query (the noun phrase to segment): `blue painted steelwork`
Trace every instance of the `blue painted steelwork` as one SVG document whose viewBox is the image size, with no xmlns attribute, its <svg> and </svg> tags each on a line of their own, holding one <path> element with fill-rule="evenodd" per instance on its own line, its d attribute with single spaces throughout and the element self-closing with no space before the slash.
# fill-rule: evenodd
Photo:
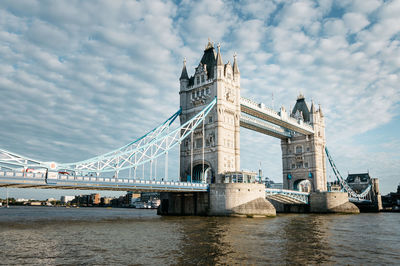
<svg viewBox="0 0 400 266">
<path fill-rule="evenodd" d="M 79 176 L 63 175 L 59 174 L 47 177 L 45 173 L 31 173 L 11 171 L 0 171 L 0 186 L 5 186 L 19 188 L 68 189 L 97 190 L 128 191 L 134 191 L 171 192 L 175 191 L 190 192 L 207 192 L 209 188 L 208 184 L 171 181 L 145 180 L 137 180 L 126 178 L 109 178 L 97 177 Z"/>
<path fill-rule="evenodd" d="M 290 198 L 300 201 L 306 204 L 309 204 L 309 197 L 310 193 L 297 191 L 293 190 L 277 189 L 266 188 L 266 195 L 274 195 L 278 194 L 279 195 L 283 195 Z"/>
<path fill-rule="evenodd" d="M 368 200 L 365 198 L 368 196 L 371 189 L 371 184 L 363 191 L 361 193 L 357 193 L 349 186 L 345 180 L 341 175 L 334 162 L 327 148 L 328 147 L 325 147 L 325 151 L 332 169 L 337 179 L 340 183 L 343 190 L 348 193 L 349 197 L 349 201 L 351 198 L 353 202 L 364 200 Z"/>
<path fill-rule="evenodd" d="M 51 169 L 53 171 L 65 170 L 83 174 L 88 173 L 100 173 L 115 172 L 118 177 L 119 171 L 130 169 L 135 169 L 139 166 L 150 162 L 165 154 L 174 147 L 179 144 L 203 122 L 216 103 L 215 97 L 206 107 L 190 120 L 174 130 L 170 132 L 170 126 L 181 113 L 181 109 L 169 118 L 162 124 L 136 140 L 131 142 L 116 150 L 82 161 L 71 163 L 42 162 L 37 160 L 33 160 L 4 150 L 0 150 L 0 165 L 9 169 L 20 167 L 26 168 L 30 167 Z"/>
<path fill-rule="evenodd" d="M 139 166 L 151 162 L 155 159 L 167 153 L 171 149 L 180 143 L 193 131 L 197 128 L 209 113 L 216 103 L 216 97 L 200 112 L 190 120 L 171 132 L 154 136 L 147 142 L 140 143 L 136 146 L 128 149 L 122 148 L 113 153 L 96 157 L 83 161 L 74 163 L 60 164 L 57 169 L 69 169 L 81 172 L 92 172 L 101 173 L 119 171 Z"/>
</svg>

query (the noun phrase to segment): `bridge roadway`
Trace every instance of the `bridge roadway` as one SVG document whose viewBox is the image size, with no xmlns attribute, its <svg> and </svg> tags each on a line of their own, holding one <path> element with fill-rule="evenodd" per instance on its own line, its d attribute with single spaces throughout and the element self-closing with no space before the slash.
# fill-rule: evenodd
<svg viewBox="0 0 400 266">
<path fill-rule="evenodd" d="M 25 173 L 17 171 L 0 171 L 0 187 L 23 188 L 50 189 L 63 189 L 86 190 L 100 190 L 123 191 L 152 192 L 209 192 L 209 184 L 184 182 L 149 180 L 137 180 L 126 178 L 111 178 L 99 177 L 77 176 L 57 174 L 52 176 L 49 174 L 47 179 L 45 173 Z M 280 189 L 272 189 L 266 188 L 266 196 L 271 195 L 280 195 L 280 198 L 286 198 L 289 203 L 301 203 L 308 204 L 309 193 Z"/>
<path fill-rule="evenodd" d="M 254 101 L 241 97 L 240 102 L 241 111 L 240 126 L 279 138 L 284 139 L 291 137 L 291 131 L 299 133 L 305 135 L 309 135 L 314 133 L 313 127 L 301 120 L 298 120 L 292 117 L 288 116 L 287 113 L 282 111 L 279 113 L 270 108 L 264 106 L 263 104 L 254 102 Z"/>
<path fill-rule="evenodd" d="M 95 177 L 81 176 L 63 175 L 59 174 L 53 177 L 46 178 L 44 173 L 26 173 L 11 171 L 0 171 L 0 187 L 27 188 L 56 189 L 98 190 L 126 191 L 149 192 L 207 192 L 209 187 L 208 184 L 168 181 L 146 180 L 137 180 L 125 178 L 115 178 Z"/>
</svg>

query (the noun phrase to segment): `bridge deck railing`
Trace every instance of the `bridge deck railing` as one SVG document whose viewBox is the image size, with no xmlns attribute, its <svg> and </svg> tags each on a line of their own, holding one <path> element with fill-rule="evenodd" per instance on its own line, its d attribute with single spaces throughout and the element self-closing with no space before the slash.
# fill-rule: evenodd
<svg viewBox="0 0 400 266">
<path fill-rule="evenodd" d="M 309 202 L 309 195 L 310 193 L 298 191 L 282 189 L 276 189 L 266 188 L 265 193 L 266 191 L 266 195 L 283 195 L 293 199 L 298 200 L 306 204 L 310 203 Z"/>
<path fill-rule="evenodd" d="M 280 114 L 274 110 L 263 105 L 263 104 L 241 97 L 240 102 L 244 105 L 248 106 L 254 109 L 266 114 L 279 120 L 288 122 L 288 123 L 304 129 L 308 131 L 313 132 L 313 127 L 310 125 L 305 123 L 301 120 L 296 119 L 292 117 Z"/>
<path fill-rule="evenodd" d="M 149 186 L 156 185 L 160 187 L 167 187 L 194 188 L 202 190 L 207 190 L 210 185 L 203 183 L 195 183 L 175 181 L 153 180 L 146 180 L 126 178 L 117 178 L 99 177 L 79 176 L 58 174 L 56 175 L 49 175 L 46 179 L 46 174 L 42 173 L 26 173 L 14 171 L 0 171 L 0 178 L 11 179 L 16 184 L 24 184 L 26 180 L 37 182 L 41 182 L 43 184 L 59 184 L 56 182 L 60 182 L 60 184 L 69 183 L 73 182 L 79 185 L 83 183 L 89 184 L 112 185 L 118 184 L 132 186 Z M 75 187 L 72 184 L 71 187 Z"/>
</svg>

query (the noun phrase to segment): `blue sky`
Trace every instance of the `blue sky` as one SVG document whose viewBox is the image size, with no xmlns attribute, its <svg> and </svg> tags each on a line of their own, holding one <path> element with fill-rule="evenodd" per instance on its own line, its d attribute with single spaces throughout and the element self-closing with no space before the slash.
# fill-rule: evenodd
<svg viewBox="0 0 400 266">
<path fill-rule="evenodd" d="M 44 161 L 70 162 L 88 158 L 118 147 L 140 136 L 179 109 L 179 79 L 183 57 L 187 58 L 189 75 L 193 74 L 208 39 L 220 44 L 224 61 L 233 61 L 233 53 L 237 52 L 241 78 L 241 95 L 274 107 L 293 106 L 299 92 L 321 105 L 326 121 L 327 144 L 342 174 L 369 171 L 373 177 L 379 177 L 382 193 L 394 191 L 400 180 L 400 140 L 399 136 L 400 124 L 400 1 L 361 0 L 357 1 L 224 1 L 218 0 L 192 1 L 0 1 L 0 147 Z M 260 161 L 265 174 L 277 182 L 281 180 L 281 153 L 279 140 L 243 129 L 241 133 L 241 168 L 257 170 Z M 12 190 L 12 195 L 30 197 L 58 196 L 61 192 L 54 191 Z M 178 166 L 176 158 L 171 164 L 171 168 Z"/>
</svg>

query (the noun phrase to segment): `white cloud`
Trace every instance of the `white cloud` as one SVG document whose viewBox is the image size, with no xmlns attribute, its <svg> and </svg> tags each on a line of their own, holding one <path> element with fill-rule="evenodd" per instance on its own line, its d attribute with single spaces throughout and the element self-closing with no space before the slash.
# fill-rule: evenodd
<svg viewBox="0 0 400 266">
<path fill-rule="evenodd" d="M 345 35 L 347 32 L 347 30 L 343 20 L 339 19 L 329 19 L 324 22 L 324 34 L 328 35 L 326 36 Z"/>
<path fill-rule="evenodd" d="M 358 13 L 346 13 L 343 17 L 344 23 L 351 33 L 355 33 L 366 27 L 369 23 L 368 19 L 363 15 Z"/>
</svg>

